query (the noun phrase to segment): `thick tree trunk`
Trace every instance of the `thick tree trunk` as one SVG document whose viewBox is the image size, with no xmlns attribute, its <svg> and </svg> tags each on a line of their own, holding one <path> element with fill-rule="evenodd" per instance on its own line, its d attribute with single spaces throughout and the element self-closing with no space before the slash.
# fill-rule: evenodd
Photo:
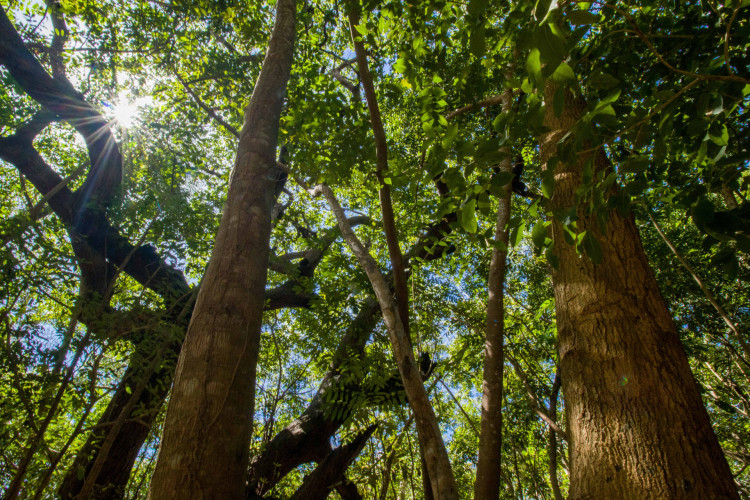
<svg viewBox="0 0 750 500">
<path fill-rule="evenodd" d="M 570 499 L 669 498 L 738 498 L 731 473 L 714 434 L 672 319 L 650 268 L 633 218 L 610 212 L 605 233 L 599 232 L 597 220 L 579 207 L 577 229 L 596 236 L 602 248 L 602 262 L 594 265 L 589 258 L 579 256 L 573 246 L 565 242 L 563 225 L 557 220 L 553 221 L 552 229 L 559 266 L 554 275 L 560 366 L 570 438 Z M 552 101 L 556 88 L 548 84 L 545 93 L 547 104 L 544 122 L 549 131 L 541 140 L 541 162 L 547 169 L 557 150 L 557 142 L 585 112 L 585 102 L 566 91 L 564 107 L 558 118 L 553 111 Z M 576 205 L 575 192 L 582 183 L 583 157 L 573 164 L 558 163 L 554 169 L 556 184 L 551 203 L 553 211 L 560 211 Z M 598 172 L 608 168 L 603 154 L 596 162 Z"/>
<path fill-rule="evenodd" d="M 499 199 L 494 240 L 503 245 L 504 249 L 493 247 L 489 270 L 487 312 L 486 317 L 481 418 L 477 468 L 474 490 L 474 498 L 478 500 L 496 498 L 500 496 L 502 443 L 502 424 L 504 353 L 504 291 L 508 237 L 507 225 L 510 217 L 511 201 L 511 183 L 504 187 L 504 196 Z M 510 112 L 512 95 L 507 88 L 503 95 L 503 112 Z M 511 160 L 508 156 L 499 166 L 500 172 L 512 172 Z"/>
<path fill-rule="evenodd" d="M 248 105 L 226 203 L 211 259 L 199 293 L 178 365 L 165 423 L 160 450 L 149 494 L 152 499 L 219 498 L 235 499 L 243 497 L 254 403 L 255 373 L 258 354 L 268 260 L 272 210 L 280 174 L 275 162 L 279 120 L 293 56 L 296 10 L 295 0 L 278 0 L 276 21 L 263 67 Z"/>
</svg>

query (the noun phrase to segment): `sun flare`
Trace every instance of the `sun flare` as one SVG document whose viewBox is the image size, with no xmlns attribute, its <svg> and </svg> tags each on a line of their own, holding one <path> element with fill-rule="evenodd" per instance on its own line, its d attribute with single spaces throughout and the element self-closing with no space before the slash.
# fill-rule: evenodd
<svg viewBox="0 0 750 500">
<path fill-rule="evenodd" d="M 126 100 L 122 100 L 113 107 L 113 117 L 122 127 L 129 128 L 133 126 L 137 117 L 138 111 L 138 104 Z"/>
</svg>

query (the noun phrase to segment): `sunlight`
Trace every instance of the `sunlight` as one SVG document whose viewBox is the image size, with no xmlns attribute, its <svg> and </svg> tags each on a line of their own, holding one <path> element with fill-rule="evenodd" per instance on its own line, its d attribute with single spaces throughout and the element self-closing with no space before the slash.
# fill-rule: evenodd
<svg viewBox="0 0 750 500">
<path fill-rule="evenodd" d="M 150 96 L 139 97 L 131 101 L 131 96 L 124 92 L 119 94 L 116 103 L 111 107 L 112 119 L 118 123 L 122 128 L 126 129 L 131 128 L 136 125 L 142 108 L 153 104 L 153 98 Z"/>
<path fill-rule="evenodd" d="M 129 128 L 134 125 L 138 114 L 138 104 L 131 102 L 126 99 L 123 99 L 112 108 L 112 113 L 115 120 L 124 128 Z"/>
<path fill-rule="evenodd" d="M 137 117 L 138 111 L 138 104 L 126 100 L 122 100 L 113 107 L 113 117 L 119 124 L 121 126 L 125 128 L 129 128 L 133 126 Z"/>
</svg>

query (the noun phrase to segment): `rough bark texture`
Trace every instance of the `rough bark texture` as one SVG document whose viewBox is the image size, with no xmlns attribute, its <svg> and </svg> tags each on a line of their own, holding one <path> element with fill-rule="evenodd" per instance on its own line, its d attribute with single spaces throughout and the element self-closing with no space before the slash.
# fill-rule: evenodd
<svg viewBox="0 0 750 500">
<path fill-rule="evenodd" d="M 378 301 L 388 331 L 394 357 L 403 383 L 407 398 L 414 414 L 419 438 L 423 447 L 424 455 L 432 486 L 434 497 L 439 500 L 452 500 L 458 498 L 457 485 L 453 474 L 445 445 L 438 424 L 437 417 L 431 404 L 420 374 L 409 339 L 399 315 L 398 310 L 390 289 L 375 261 L 358 239 L 348 223 L 343 210 L 328 186 L 322 185 L 315 189 L 325 196 L 338 222 L 345 240 L 368 276 Z"/>
<path fill-rule="evenodd" d="M 731 474 L 714 434 L 672 319 L 650 268 L 633 219 L 611 211 L 604 234 L 598 230 L 596 220 L 579 207 L 578 231 L 586 230 L 598 237 L 604 259 L 600 265 L 577 254 L 574 247 L 565 242 L 562 224 L 555 219 L 552 226 L 559 266 L 554 275 L 560 366 L 570 439 L 570 499 L 695 498 L 739 498 Z M 553 111 L 552 101 L 556 88 L 549 85 L 545 90 L 546 102 L 545 124 L 549 131 L 541 140 L 541 161 L 545 167 L 557 151 L 557 143 L 585 111 L 585 102 L 566 91 L 564 108 L 558 118 Z M 551 202 L 552 210 L 559 210 L 574 206 L 576 189 L 581 186 L 584 157 L 575 162 L 557 164 L 554 170 L 556 185 Z M 602 156 L 595 161 L 599 171 L 607 168 L 606 158 Z"/>
<path fill-rule="evenodd" d="M 504 355 L 504 292 L 508 238 L 507 224 L 510 218 L 511 200 L 511 183 L 504 186 L 504 196 L 499 199 L 494 240 L 502 243 L 505 250 L 493 246 L 488 279 L 488 297 L 485 330 L 485 337 L 480 434 L 476 478 L 473 497 L 478 500 L 483 499 L 498 498 L 500 493 L 501 474 L 502 422 Z M 506 90 L 503 95 L 503 112 L 508 112 L 511 107 L 512 95 L 510 90 Z M 511 172 L 512 168 L 510 156 L 499 165 L 500 172 Z"/>
<path fill-rule="evenodd" d="M 243 496 L 254 402 L 255 377 L 268 261 L 271 218 L 279 172 L 275 159 L 280 114 L 293 57 L 296 9 L 295 0 L 279 0 L 276 21 L 263 67 L 247 109 L 226 203 L 211 259 L 199 293 L 178 365 L 158 458 L 149 494 L 152 499 L 217 498 L 239 498 Z"/>
</svg>

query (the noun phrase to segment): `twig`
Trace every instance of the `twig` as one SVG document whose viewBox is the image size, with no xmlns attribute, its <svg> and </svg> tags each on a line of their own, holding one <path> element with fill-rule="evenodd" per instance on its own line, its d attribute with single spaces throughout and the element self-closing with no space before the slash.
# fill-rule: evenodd
<svg viewBox="0 0 750 500">
<path fill-rule="evenodd" d="M 175 76 L 182 85 L 187 93 L 195 100 L 196 104 L 202 109 L 214 120 L 234 136 L 239 139 L 240 133 L 237 129 L 228 123 L 211 108 L 202 101 L 198 96 L 182 78 L 176 70 L 175 72 Z"/>
<path fill-rule="evenodd" d="M 718 302 L 715 297 L 695 271 L 691 265 L 668 238 L 654 217 L 650 208 L 644 204 L 648 216 L 658 233 L 684 268 L 688 271 L 701 290 L 708 301 L 714 308 L 728 327 L 734 334 L 740 345 L 747 361 L 750 361 L 750 347 L 744 339 L 738 329 L 725 310 Z"/>
</svg>

